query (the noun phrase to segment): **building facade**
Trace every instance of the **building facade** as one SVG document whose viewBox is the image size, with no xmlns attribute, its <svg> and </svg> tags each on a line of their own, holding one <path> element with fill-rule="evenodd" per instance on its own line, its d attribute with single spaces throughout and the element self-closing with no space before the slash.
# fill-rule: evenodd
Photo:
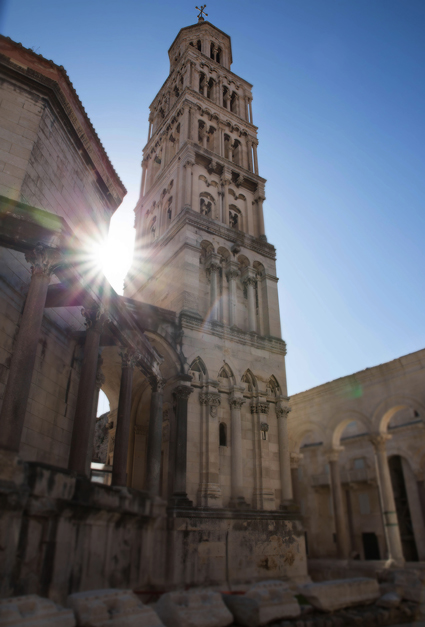
<svg viewBox="0 0 425 627">
<path fill-rule="evenodd" d="M 231 71 L 232 53 L 230 37 L 208 22 L 201 22 L 181 30 L 169 50 L 170 74 L 151 105 L 149 136 L 144 150 L 141 192 L 136 209 L 136 249 L 133 266 L 127 279 L 125 297 L 177 311 L 181 327 L 180 350 L 184 368 L 191 376 L 193 393 L 189 399 L 187 435 L 187 495 L 195 505 L 217 508 L 238 504 L 242 507 L 275 511 L 292 500 L 287 429 L 288 405 L 285 366 L 286 345 L 281 336 L 274 247 L 268 243 L 264 230 L 263 208 L 265 180 L 259 175 L 257 155 L 257 131 L 252 118 L 252 86 Z M 174 472 L 163 472 L 163 495 L 173 493 Z M 137 485 L 144 470 L 134 465 L 133 480 Z"/>
<path fill-rule="evenodd" d="M 424 423 L 425 411 L 425 349 L 392 361 L 325 384 L 291 397 L 292 410 L 289 420 L 292 471 L 295 499 L 300 507 L 307 536 L 309 558 L 333 558 L 337 557 L 366 560 L 384 560 L 389 557 L 401 561 L 425 561 L 425 500 L 424 483 L 425 461 L 424 449 L 425 439 Z"/>
</svg>

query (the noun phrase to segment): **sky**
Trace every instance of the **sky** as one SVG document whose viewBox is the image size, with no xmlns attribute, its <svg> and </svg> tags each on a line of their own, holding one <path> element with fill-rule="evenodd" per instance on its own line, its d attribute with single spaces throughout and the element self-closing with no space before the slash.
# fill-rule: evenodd
<svg viewBox="0 0 425 627">
<path fill-rule="evenodd" d="M 232 71 L 254 84 L 253 118 L 259 129 L 259 172 L 266 180 L 265 223 L 269 241 L 276 246 L 282 334 L 288 346 L 287 363 L 288 390 L 290 395 L 425 347 L 425 175 L 425 0 L 212 0 L 207 6 L 208 20 L 232 37 L 233 59 Z M 103 144 L 129 193 L 111 222 L 108 277 L 119 293 L 132 256 L 134 210 L 140 187 L 142 149 L 148 136 L 148 107 L 169 73 L 168 49 L 180 29 L 197 21 L 194 1 L 95 0 L 0 0 L 0 32 L 65 67 Z"/>
</svg>

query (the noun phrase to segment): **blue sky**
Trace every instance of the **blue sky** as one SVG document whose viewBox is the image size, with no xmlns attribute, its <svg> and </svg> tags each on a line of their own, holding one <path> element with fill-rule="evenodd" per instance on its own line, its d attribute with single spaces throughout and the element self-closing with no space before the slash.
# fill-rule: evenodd
<svg viewBox="0 0 425 627">
<path fill-rule="evenodd" d="M 276 247 L 283 337 L 288 343 L 287 371 L 291 394 L 425 347 L 425 214 L 424 210 L 425 188 L 425 2 L 421 0 L 340 0 L 212 1 L 206 6 L 210 21 L 233 37 L 233 71 L 254 84 L 253 119 L 259 127 L 259 171 L 267 180 L 265 210 L 267 237 Z M 114 239 L 128 252 L 132 241 L 133 210 L 139 190 L 141 152 L 147 136 L 148 107 L 169 72 L 167 50 L 180 28 L 196 22 L 194 2 L 148 2 L 141 0 L 74 0 L 70 2 L 47 0 L 2 0 L 1 32 L 63 65 L 66 69 L 110 157 L 129 192 L 112 223 Z M 118 289 L 122 278 L 116 274 L 111 278 Z"/>
</svg>

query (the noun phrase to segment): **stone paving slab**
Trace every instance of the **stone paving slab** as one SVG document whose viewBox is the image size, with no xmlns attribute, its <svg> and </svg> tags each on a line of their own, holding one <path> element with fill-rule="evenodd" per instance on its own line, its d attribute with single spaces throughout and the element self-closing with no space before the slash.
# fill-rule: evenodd
<svg viewBox="0 0 425 627">
<path fill-rule="evenodd" d="M 163 595 L 155 606 L 155 610 L 166 627 L 226 627 L 233 623 L 233 617 L 229 610 L 225 605 L 219 592 L 207 589 L 197 589 L 195 590 L 170 592 Z"/>
<path fill-rule="evenodd" d="M 71 609 L 66 609 L 56 604 L 51 600 L 34 595 L 25 595 L 27 596 L 13 597 L 0 600 L 0 627 L 75 627 L 76 623 L 74 614 Z"/>
</svg>

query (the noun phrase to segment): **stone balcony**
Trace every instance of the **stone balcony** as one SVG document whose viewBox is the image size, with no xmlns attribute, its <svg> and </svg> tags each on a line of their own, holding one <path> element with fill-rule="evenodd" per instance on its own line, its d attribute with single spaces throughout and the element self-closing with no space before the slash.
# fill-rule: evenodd
<svg viewBox="0 0 425 627">
<path fill-rule="evenodd" d="M 376 473 L 374 469 L 366 468 L 361 469 L 341 470 L 340 475 L 342 484 L 371 483 L 376 483 Z M 330 487 L 330 473 L 322 473 L 311 476 L 311 486 L 314 488 L 323 488 Z"/>
</svg>

